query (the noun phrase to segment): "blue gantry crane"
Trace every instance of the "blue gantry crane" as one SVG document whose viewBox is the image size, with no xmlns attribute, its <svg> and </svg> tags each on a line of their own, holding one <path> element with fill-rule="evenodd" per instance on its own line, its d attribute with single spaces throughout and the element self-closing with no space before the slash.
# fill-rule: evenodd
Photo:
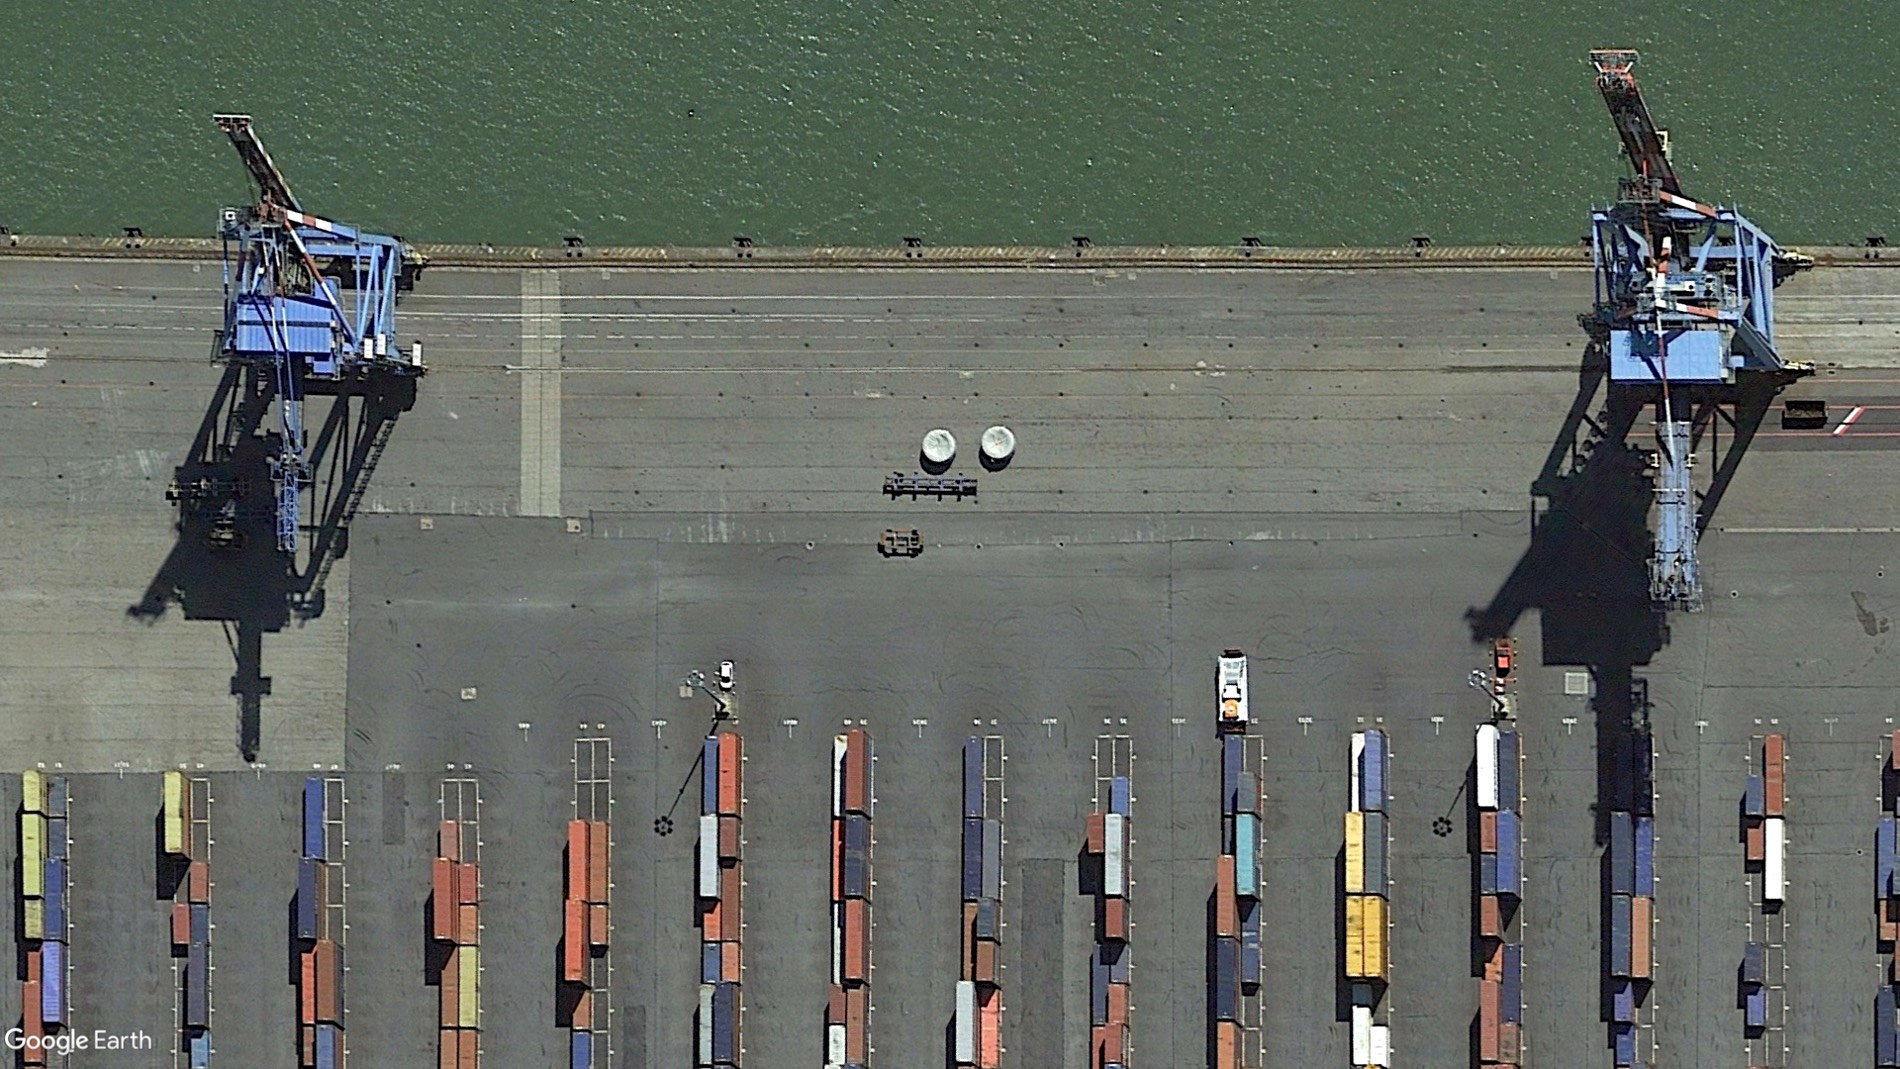
<svg viewBox="0 0 1900 1069">
<path fill-rule="evenodd" d="M 223 210 L 224 319 L 220 347 L 224 359 L 268 371 L 273 378 L 280 424 L 272 475 L 276 496 L 275 522 L 277 550 L 295 556 L 299 548 L 301 500 L 312 479 L 303 422 L 303 404 L 307 390 L 338 388 L 384 376 L 415 377 L 425 373 L 420 342 L 412 342 L 406 354 L 397 342 L 395 309 L 399 293 L 410 290 L 426 261 L 399 238 L 365 232 L 306 212 L 263 147 L 248 115 L 218 114 L 213 119 L 229 137 L 259 190 L 255 206 Z"/>
<path fill-rule="evenodd" d="M 1636 51 L 1605 49 L 1590 52 L 1597 87 L 1607 104 L 1635 175 L 1621 180 L 1615 204 L 1592 212 L 1591 242 L 1595 279 L 1595 326 L 1606 335 L 1611 389 L 1642 390 L 1656 402 L 1655 494 L 1658 518 L 1649 570 L 1651 599 L 1665 607 L 1695 611 L 1701 607 L 1702 583 L 1697 559 L 1698 503 L 1691 470 L 1695 441 L 1691 399 L 1719 399 L 1742 388 L 1746 376 L 1794 377 L 1812 369 L 1783 359 L 1774 336 L 1773 291 L 1787 275 L 1811 265 L 1811 259 L 1784 250 L 1738 211 L 1697 201 L 1685 194 L 1672 160 L 1667 132 L 1655 125 L 1632 72 Z"/>
</svg>

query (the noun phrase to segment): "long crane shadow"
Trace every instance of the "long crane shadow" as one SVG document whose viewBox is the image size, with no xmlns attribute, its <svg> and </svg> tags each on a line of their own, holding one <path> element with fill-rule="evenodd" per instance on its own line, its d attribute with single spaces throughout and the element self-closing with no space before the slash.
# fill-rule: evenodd
<svg viewBox="0 0 1900 1069">
<path fill-rule="evenodd" d="M 348 529 L 397 418 L 415 404 L 415 379 L 375 376 L 312 387 L 310 393 L 332 397 L 310 458 L 312 470 L 324 474 L 313 490 L 314 506 L 306 511 L 305 553 L 294 557 L 276 548 L 272 472 L 280 438 L 265 424 L 276 400 L 275 378 L 267 369 L 227 364 L 184 461 L 177 467 L 166 496 L 177 505 L 176 542 L 128 616 L 154 623 L 176 605 L 186 619 L 222 623 L 235 665 L 229 686 L 237 707 L 237 748 L 245 761 L 256 761 L 261 749 L 261 701 L 272 692 L 272 679 L 263 673 L 263 636 L 322 615 L 325 583 L 333 564 L 347 552 Z"/>
</svg>

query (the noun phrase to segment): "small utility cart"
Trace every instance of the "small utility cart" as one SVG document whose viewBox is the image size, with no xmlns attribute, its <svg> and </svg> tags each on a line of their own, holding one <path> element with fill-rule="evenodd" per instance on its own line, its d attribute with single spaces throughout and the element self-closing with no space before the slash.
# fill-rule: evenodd
<svg viewBox="0 0 1900 1069">
<path fill-rule="evenodd" d="M 879 538 L 878 548 L 880 553 L 887 557 L 915 557 L 921 554 L 923 548 L 920 533 L 917 529 L 902 530 L 898 529 L 886 529 Z"/>
</svg>

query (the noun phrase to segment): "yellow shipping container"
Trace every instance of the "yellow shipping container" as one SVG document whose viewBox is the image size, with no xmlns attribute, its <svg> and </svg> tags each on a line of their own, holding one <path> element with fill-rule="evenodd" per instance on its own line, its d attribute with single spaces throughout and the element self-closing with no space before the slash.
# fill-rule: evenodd
<svg viewBox="0 0 1900 1069">
<path fill-rule="evenodd" d="M 37 813 L 23 813 L 21 817 L 21 895 L 26 898 L 39 898 L 43 893 L 43 876 L 46 851 L 47 817 Z"/>
<path fill-rule="evenodd" d="M 1364 935 L 1366 914 L 1365 907 L 1366 898 L 1350 894 L 1346 899 L 1345 922 L 1345 971 L 1347 978 L 1359 978 L 1365 976 Z"/>
<path fill-rule="evenodd" d="M 45 813 L 45 777 L 43 772 L 36 770 L 27 770 L 22 773 L 22 809 L 28 813 Z"/>
<path fill-rule="evenodd" d="M 464 946 L 459 948 L 456 955 L 459 972 L 459 1028 L 477 1028 L 479 1021 L 479 946 Z"/>
<path fill-rule="evenodd" d="M 44 940 L 44 917 L 43 902 L 37 899 L 29 899 L 23 902 L 23 935 L 28 940 Z"/>
<path fill-rule="evenodd" d="M 1365 891 L 1365 825 L 1363 812 L 1349 811 L 1345 815 L 1344 852 L 1344 870 L 1345 891 L 1351 895 Z"/>
<path fill-rule="evenodd" d="M 1366 901 L 1364 924 L 1365 947 L 1363 957 L 1365 975 L 1385 979 L 1389 977 L 1388 932 L 1388 903 L 1384 898 L 1368 897 Z"/>
<path fill-rule="evenodd" d="M 186 815 L 188 786 L 182 772 L 173 770 L 164 773 L 163 790 L 163 824 L 164 852 L 176 856 L 183 856 L 186 852 L 187 819 Z"/>
</svg>

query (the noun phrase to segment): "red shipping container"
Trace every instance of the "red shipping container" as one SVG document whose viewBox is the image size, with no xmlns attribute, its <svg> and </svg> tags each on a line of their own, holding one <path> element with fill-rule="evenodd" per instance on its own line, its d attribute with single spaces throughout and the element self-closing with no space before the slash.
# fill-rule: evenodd
<svg viewBox="0 0 1900 1069">
<path fill-rule="evenodd" d="M 723 925 L 724 911 L 718 899 L 712 899 L 705 902 L 700 921 L 703 941 L 718 941 Z"/>
<path fill-rule="evenodd" d="M 1494 895 L 1485 895 L 1480 897 L 1480 934 L 1486 938 L 1498 939 L 1502 937 L 1502 918 L 1499 898 Z"/>
<path fill-rule="evenodd" d="M 569 898 L 564 903 L 564 933 L 562 942 L 563 962 L 563 978 L 570 982 L 581 982 L 584 978 L 583 967 L 586 954 L 586 904 Z"/>
<path fill-rule="evenodd" d="M 1777 733 L 1766 736 L 1764 745 L 1765 812 L 1767 816 L 1784 816 L 1785 794 L 1785 752 L 1784 737 Z"/>
<path fill-rule="evenodd" d="M 1480 815 L 1480 849 L 1482 853 L 1496 853 L 1498 849 L 1498 819 L 1496 811 L 1483 811 Z"/>
<path fill-rule="evenodd" d="M 171 941 L 174 946 L 185 946 L 189 945 L 190 923 L 190 912 L 188 903 L 173 903 L 171 914 Z"/>
<path fill-rule="evenodd" d="M 717 796 L 719 815 L 741 815 L 742 789 L 741 784 L 742 750 L 741 738 L 735 731 L 719 735 Z"/>
<path fill-rule="evenodd" d="M 608 901 L 610 878 L 610 827 L 605 821 L 590 821 L 588 827 L 588 862 L 587 885 L 589 902 L 604 903 Z"/>
<path fill-rule="evenodd" d="M 478 1069 L 479 1033 L 474 1031 L 464 1031 L 460 1038 L 458 1049 L 458 1069 Z"/>
<path fill-rule="evenodd" d="M 22 1030 L 26 1036 L 40 1036 L 44 1034 L 42 1015 L 42 981 L 36 977 L 26 981 L 23 985 L 22 1004 Z"/>
<path fill-rule="evenodd" d="M 1632 948 L 1631 957 L 1632 977 L 1646 979 L 1650 977 L 1652 968 L 1653 902 L 1648 896 L 1634 896 L 1631 905 Z"/>
<path fill-rule="evenodd" d="M 843 904 L 843 923 L 841 957 L 842 977 L 848 982 L 868 982 L 869 949 L 868 944 L 868 930 L 869 924 L 868 905 L 863 899 L 847 899 Z"/>
<path fill-rule="evenodd" d="M 1900 941 L 1900 904 L 1890 898 L 1882 898 L 1877 901 L 1876 908 L 1880 940 L 1890 943 Z"/>
<path fill-rule="evenodd" d="M 440 1008 L 439 1021 L 445 1030 L 455 1027 L 459 1022 L 460 1015 L 459 972 L 459 950 L 451 947 L 439 979 Z"/>
<path fill-rule="evenodd" d="M 445 941 L 453 940 L 457 909 L 455 887 L 455 862 L 439 857 L 434 860 L 432 868 L 432 929 L 431 934 L 434 939 Z"/>
<path fill-rule="evenodd" d="M 42 979 L 41 970 L 41 951 L 37 947 L 26 953 L 26 981 L 38 982 Z"/>
<path fill-rule="evenodd" d="M 314 1025 L 305 1024 L 299 1027 L 299 1064 L 306 1067 L 315 1065 L 316 1030 Z"/>
<path fill-rule="evenodd" d="M 590 947 L 607 947 L 609 943 L 609 907 L 603 903 L 596 903 L 588 906 L 588 939 Z"/>
<path fill-rule="evenodd" d="M 580 899 L 585 897 L 588 885 L 588 867 L 589 853 L 587 823 L 577 819 L 569 821 L 567 833 L 565 898 Z"/>
<path fill-rule="evenodd" d="M 1125 1056 L 1125 1047 L 1127 1030 L 1125 1025 L 1117 1025 L 1112 1022 L 1102 1029 L 1101 1057 L 1104 1064 L 1121 1064 Z"/>
<path fill-rule="evenodd" d="M 1091 854 L 1102 854 L 1105 850 L 1105 824 L 1104 813 L 1090 813 L 1087 818 L 1086 833 L 1086 851 Z"/>
<path fill-rule="evenodd" d="M 188 868 L 188 901 L 192 904 L 209 904 L 209 878 L 208 861 L 193 861 Z"/>
<path fill-rule="evenodd" d="M 316 981 L 314 955 L 310 950 L 300 951 L 300 1024 L 316 1024 Z"/>
<path fill-rule="evenodd" d="M 1111 941 L 1127 942 L 1129 938 L 1129 931 L 1127 899 L 1118 897 L 1103 899 L 1104 919 L 1104 939 Z"/>
<path fill-rule="evenodd" d="M 477 864 L 468 862 L 456 864 L 458 888 L 458 904 L 472 904 L 479 901 L 479 878 Z"/>
<path fill-rule="evenodd" d="M 1516 1023 L 1507 1021 L 1500 1024 L 1500 1058 L 1503 1063 L 1515 1064 L 1518 1060 L 1520 1052 L 1520 1026 Z"/>
<path fill-rule="evenodd" d="M 834 818 L 832 822 L 831 865 L 831 896 L 833 902 L 842 901 L 843 820 Z"/>
<path fill-rule="evenodd" d="M 341 1024 L 339 1001 L 341 966 L 337 945 L 330 940 L 319 940 L 314 945 L 310 954 L 311 965 L 309 975 L 315 982 L 316 1021 Z"/>
<path fill-rule="evenodd" d="M 978 1045 L 979 1065 L 987 1069 L 995 1069 L 1000 1066 L 1001 1036 L 1000 1022 L 1001 1000 L 999 992 L 993 988 L 982 988 L 978 993 L 979 1026 L 978 1031 Z"/>
<path fill-rule="evenodd" d="M 1216 1069 L 1240 1069 L 1240 1057 L 1241 1031 L 1238 1022 L 1220 1020 L 1216 1027 Z"/>
<path fill-rule="evenodd" d="M 460 829 L 456 821 L 441 821 L 438 830 L 438 856 L 452 862 L 460 861 Z"/>
<path fill-rule="evenodd" d="M 868 732 L 863 729 L 854 728 L 846 732 L 846 752 L 844 764 L 844 802 L 846 810 L 868 814 L 870 810 L 870 742 Z"/>
<path fill-rule="evenodd" d="M 1503 975 L 1504 961 L 1503 943 L 1499 942 L 1490 945 L 1484 952 L 1482 980 L 1497 983 L 1501 983 Z"/>
<path fill-rule="evenodd" d="M 726 868 L 721 870 L 721 882 L 720 941 L 737 941 L 740 937 L 742 911 L 741 906 L 742 882 L 737 868 Z"/>
<path fill-rule="evenodd" d="M 1758 863 L 1765 862 L 1765 837 L 1764 822 L 1759 818 L 1745 818 L 1744 839 L 1746 861 Z"/>
<path fill-rule="evenodd" d="M 867 1026 L 869 989 L 865 986 L 845 989 L 846 1061 L 862 1064 L 868 1060 L 868 1030 Z"/>
<path fill-rule="evenodd" d="M 718 857 L 723 861 L 737 861 L 740 856 L 740 822 L 738 817 L 730 816 L 718 817 L 718 838 L 717 849 Z"/>
<path fill-rule="evenodd" d="M 471 946 L 478 945 L 480 929 L 479 918 L 479 907 L 471 904 L 458 907 L 457 943 Z"/>
<path fill-rule="evenodd" d="M 1121 983 L 1110 983 L 1107 992 L 1107 1022 L 1111 1027 L 1120 1026 L 1125 1027 L 1128 1023 L 1128 985 Z"/>
<path fill-rule="evenodd" d="M 593 1030 L 592 995 L 591 991 L 583 989 L 580 993 L 574 1007 L 571 1022 L 572 1029 L 576 1031 L 589 1031 Z"/>
<path fill-rule="evenodd" d="M 741 981 L 741 944 L 736 942 L 719 943 L 721 956 L 720 969 L 720 981 L 736 983 Z"/>
<path fill-rule="evenodd" d="M 985 984 L 998 984 L 997 967 L 997 944 L 989 941 L 978 941 L 973 944 L 972 980 Z"/>
<path fill-rule="evenodd" d="M 1216 924 L 1216 935 L 1226 937 L 1239 937 L 1238 907 L 1236 897 L 1236 859 L 1231 855 L 1221 855 L 1217 862 L 1216 900 L 1215 906 Z"/>
<path fill-rule="evenodd" d="M 1480 1000 L 1480 1038 L 1479 1045 L 1480 1061 L 1497 1062 L 1500 1056 L 1500 1045 L 1499 1026 L 1502 1022 L 1501 1011 L 1501 983 L 1487 979 L 1481 983 Z"/>
<path fill-rule="evenodd" d="M 439 1031 L 439 1046 L 438 1069 L 458 1069 L 458 1056 L 459 1034 L 453 1030 L 445 1028 Z"/>
<path fill-rule="evenodd" d="M 844 988 L 834 984 L 830 989 L 827 1002 L 826 1019 L 826 1024 L 845 1024 L 845 997 Z"/>
</svg>

